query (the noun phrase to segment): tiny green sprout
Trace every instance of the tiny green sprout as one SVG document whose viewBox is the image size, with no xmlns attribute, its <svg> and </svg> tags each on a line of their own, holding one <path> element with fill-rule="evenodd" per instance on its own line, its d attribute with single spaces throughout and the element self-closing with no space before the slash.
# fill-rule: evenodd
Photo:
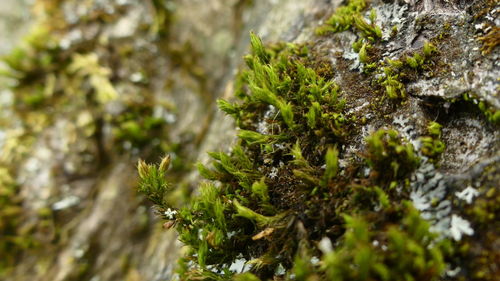
<svg viewBox="0 0 500 281">
<path fill-rule="evenodd" d="M 254 81 L 250 81 L 249 85 L 252 92 L 252 97 L 255 101 L 260 102 L 266 103 L 277 107 L 279 102 L 277 97 L 276 96 L 271 90 L 257 86 Z"/>
<path fill-rule="evenodd" d="M 367 143 L 368 155 L 367 162 L 370 167 L 379 172 L 384 172 L 384 175 L 380 174 L 379 178 L 383 176 L 385 179 L 389 179 L 401 177 L 412 171 L 419 164 L 420 160 L 415 153 L 412 143 L 403 143 L 397 131 L 393 130 L 381 129 L 366 138 Z M 392 175 L 386 172 L 387 167 L 391 167 L 393 172 Z"/>
<path fill-rule="evenodd" d="M 369 59 L 366 48 L 367 48 L 367 43 L 363 44 L 359 51 L 359 58 L 360 62 L 365 63 L 366 63 L 370 60 Z"/>
<path fill-rule="evenodd" d="M 317 124 L 318 117 L 321 115 L 321 107 L 319 103 L 315 101 L 316 102 L 313 102 L 306 116 L 308 126 L 312 129 L 316 128 Z"/>
<path fill-rule="evenodd" d="M 316 186 L 320 185 L 320 180 L 316 177 L 313 176 L 308 173 L 301 170 L 295 169 L 292 171 L 294 176 L 300 179 L 306 183 L 311 185 Z"/>
<path fill-rule="evenodd" d="M 286 103 L 280 100 L 278 100 L 277 106 L 280 111 L 282 117 L 284 121 L 290 129 L 293 129 L 295 127 L 293 111 L 292 106 L 293 105 L 289 102 Z"/>
<path fill-rule="evenodd" d="M 486 106 L 484 101 L 480 101 L 479 100 L 478 107 L 482 112 L 486 111 Z"/>
<path fill-rule="evenodd" d="M 306 168 L 310 167 L 308 162 L 304 158 L 302 154 L 302 150 L 300 144 L 298 139 L 292 148 L 290 153 L 294 158 L 294 160 L 292 160 L 292 163 L 302 168 Z"/>
<path fill-rule="evenodd" d="M 426 136 L 427 137 L 423 137 L 419 138 L 422 144 L 421 148 L 422 154 L 423 154 L 429 157 L 435 157 L 444 152 L 444 151 L 446 147 L 444 143 L 441 140 Z"/>
<path fill-rule="evenodd" d="M 165 156 L 160 165 L 154 165 L 146 164 L 145 161 L 141 160 L 138 161 L 137 168 L 139 175 L 139 191 L 147 195 L 150 200 L 154 203 L 163 207 L 165 194 L 171 189 L 165 178 L 165 173 L 169 163 L 170 163 L 170 156 Z"/>
<path fill-rule="evenodd" d="M 406 63 L 412 68 L 418 68 L 419 65 L 416 59 L 413 57 L 408 56 L 406 59 Z"/>
<path fill-rule="evenodd" d="M 417 63 L 419 65 L 417 66 L 422 66 L 425 62 L 425 58 L 419 53 L 417 53 L 419 52 L 415 53 L 413 57 Z"/>
<path fill-rule="evenodd" d="M 374 24 L 377 18 L 377 14 L 375 9 L 373 7 L 370 11 L 370 15 L 369 18 L 372 24 Z"/>
<path fill-rule="evenodd" d="M 254 194 L 259 197 L 262 201 L 267 202 L 268 202 L 270 198 L 268 192 L 268 187 L 265 182 L 265 177 L 262 177 L 260 180 L 253 183 L 251 189 L 253 194 Z"/>
<path fill-rule="evenodd" d="M 235 117 L 237 119 L 240 113 L 240 110 L 238 106 L 230 103 L 227 101 L 222 99 L 218 99 L 217 102 L 218 107 L 224 112 Z"/>
<path fill-rule="evenodd" d="M 316 30 L 316 34 L 320 35 L 324 35 L 331 32 L 335 33 L 345 31 L 349 29 L 353 24 L 355 16 L 360 16 L 360 12 L 361 12 L 365 9 L 367 5 L 365 0 L 349 0 L 347 5 L 341 6 L 337 8 L 334 14 L 326 21 L 325 25 L 321 26 Z"/>
<path fill-rule="evenodd" d="M 442 126 L 438 123 L 434 121 L 430 121 L 427 127 L 427 130 L 429 134 L 435 137 L 440 137 L 441 135 L 441 130 Z"/>
<path fill-rule="evenodd" d="M 159 168 L 160 171 L 165 172 L 167 171 L 171 161 L 171 156 L 167 154 L 167 155 L 163 157 L 160 163 Z"/>
<path fill-rule="evenodd" d="M 354 52 L 359 53 L 360 50 L 364 43 L 363 44 L 363 39 L 361 38 L 357 40 L 352 43 L 352 47 L 354 51 Z"/>
<path fill-rule="evenodd" d="M 484 101 L 477 98 L 474 93 L 464 93 L 463 96 L 464 101 L 470 102 L 470 103 L 475 105 L 484 115 L 487 119 L 489 121 L 493 123 L 494 124 L 496 124 L 500 122 L 500 111 L 495 109 L 495 108 L 490 106 Z M 500 78 L 496 80 L 500 81 Z"/>
<path fill-rule="evenodd" d="M 500 110 L 498 110 L 494 112 L 489 119 L 492 123 L 496 123 L 496 124 L 500 123 Z"/>
<path fill-rule="evenodd" d="M 424 44 L 423 48 L 423 52 L 424 56 L 429 57 L 434 53 L 437 52 L 437 48 L 431 43 L 427 41 Z"/>
<path fill-rule="evenodd" d="M 261 62 L 266 63 L 269 61 L 269 55 L 264 47 L 260 38 L 253 32 L 251 32 L 250 35 L 250 42 L 252 47 L 252 51 L 253 53 Z"/>
<path fill-rule="evenodd" d="M 398 28 L 397 25 L 394 25 L 391 29 L 391 37 L 392 37 L 396 36 L 398 32 Z"/>
<path fill-rule="evenodd" d="M 375 39 L 378 39 L 382 37 L 382 33 L 379 27 L 378 26 L 369 24 L 364 18 L 359 15 L 356 15 L 352 17 L 354 21 L 354 26 L 361 32 L 363 36 L 371 41 L 375 41 Z"/>
<path fill-rule="evenodd" d="M 257 132 L 248 130 L 239 130 L 238 135 L 239 138 L 246 141 L 249 144 L 265 144 L 269 142 L 271 138 L 270 136 L 261 134 Z"/>
<path fill-rule="evenodd" d="M 390 201 L 388 196 L 384 191 L 384 190 L 377 186 L 375 186 L 374 189 L 377 194 L 379 201 L 379 202 L 383 208 L 388 208 L 390 205 Z"/>
<path fill-rule="evenodd" d="M 396 75 L 387 75 L 386 73 L 386 77 L 385 80 L 380 84 L 384 86 L 385 86 L 387 96 L 392 99 L 400 98 L 404 98 L 406 95 L 404 84 L 397 80 L 398 76 Z"/>
<path fill-rule="evenodd" d="M 145 161 L 141 159 L 138 160 L 137 168 L 140 178 L 145 178 L 147 176 L 149 169 L 149 168 Z"/>
<path fill-rule="evenodd" d="M 243 59 L 245 63 L 248 68 L 253 70 L 254 68 L 254 63 L 255 59 L 253 55 L 248 55 L 250 54 L 243 56 Z"/>
<path fill-rule="evenodd" d="M 313 129 L 316 127 L 316 120 L 317 122 L 316 115 L 316 110 L 312 107 L 310 107 L 308 113 L 306 115 L 307 123 L 310 128 Z"/>
<path fill-rule="evenodd" d="M 329 182 L 332 179 L 337 175 L 338 171 L 338 158 L 339 152 L 336 147 L 332 147 L 334 148 L 329 148 L 326 154 L 325 158 L 326 166 L 323 178 L 322 179 L 321 184 L 322 186 L 326 186 Z"/>
<path fill-rule="evenodd" d="M 255 222 L 259 227 L 276 226 L 283 220 L 286 215 L 285 213 L 278 214 L 274 216 L 271 217 L 262 215 L 257 213 L 249 208 L 246 207 L 242 205 L 235 199 L 233 201 L 233 205 L 235 208 L 237 212 L 236 216 L 244 217 L 245 218 Z"/>
<path fill-rule="evenodd" d="M 387 63 L 392 67 L 395 68 L 402 68 L 403 66 L 403 62 L 401 62 L 401 61 L 397 59 L 395 60 L 387 59 Z"/>
</svg>

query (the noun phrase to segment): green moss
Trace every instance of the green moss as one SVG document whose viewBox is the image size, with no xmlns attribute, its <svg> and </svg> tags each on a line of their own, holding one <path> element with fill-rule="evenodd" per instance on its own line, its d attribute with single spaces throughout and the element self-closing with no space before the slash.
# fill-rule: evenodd
<svg viewBox="0 0 500 281">
<path fill-rule="evenodd" d="M 421 50 L 413 53 L 413 55 L 405 55 L 395 60 L 387 59 L 377 64 L 378 69 L 373 73 L 382 76 L 375 81 L 385 88 L 386 95 L 391 99 L 406 98 L 406 87 L 404 82 L 407 82 L 415 79 L 416 74 L 429 71 L 433 64 L 432 58 L 437 52 L 437 48 L 429 42 L 425 42 Z"/>
<path fill-rule="evenodd" d="M 428 280 L 436 280 L 445 268 L 443 260 L 446 250 L 407 200 L 408 175 L 419 165 L 419 159 L 412 145 L 400 137 L 396 130 L 380 129 L 367 138 L 364 162 L 349 160 L 347 167 L 340 165 L 340 160 L 346 161 L 344 148 L 353 133 L 350 129 L 362 121 L 346 117 L 343 93 L 335 83 L 321 76 L 312 68 L 304 65 L 311 53 L 300 51 L 302 47 L 291 44 L 265 48 L 259 38 L 251 34 L 252 54 L 245 57 L 248 68 L 241 72 L 237 91 L 240 103 L 218 102 L 220 108 L 235 119 L 239 127 L 238 141 L 230 153 L 218 152 L 208 153 L 214 160 L 211 168 L 198 164 L 199 172 L 210 182 L 201 183 L 199 195 L 191 199 L 187 205 L 177 206 L 167 203 L 171 188 L 164 178 L 162 165 L 139 164 L 141 188 L 158 206 L 164 217 L 176 226 L 180 239 L 189 249 L 181 261 L 179 272 L 182 280 L 222 280 L 232 278 L 239 280 L 268 280 L 274 278 L 309 278 L 349 280 L 398 280 L 399 276 L 414 276 Z M 251 273 L 237 275 L 229 269 L 236 260 L 244 260 Z M 329 239 L 337 244 L 332 252 L 322 253 L 317 245 L 321 239 Z M 372 244 L 375 239 L 392 250 L 387 252 Z M 371 167 L 372 173 L 366 176 L 362 170 Z M 311 257 L 317 257 L 320 263 L 311 263 Z M 436 132 L 436 126 L 431 124 L 431 132 Z M 347 264 L 355 264 L 360 268 L 354 269 Z M 367 228 L 365 221 L 371 222 Z"/>
<path fill-rule="evenodd" d="M 22 214 L 21 201 L 17 193 L 18 191 L 15 183 L 9 170 L 5 166 L 0 166 L 0 250 L 0 254 L 2 258 L 0 261 L 0 276 L 2 276 L 14 263 L 23 249 L 30 247 L 32 244 L 32 240 L 28 233 L 23 233 L 21 226 L 23 218 Z"/>
<path fill-rule="evenodd" d="M 169 1 L 153 0 L 152 2 L 154 9 L 154 13 L 153 22 L 150 27 L 150 31 L 151 33 L 160 37 L 168 37 L 170 33 L 170 28 L 174 20 L 174 16 L 175 8 L 174 1 Z"/>
<path fill-rule="evenodd" d="M 486 167 L 481 174 L 474 179 L 474 183 L 477 187 L 476 189 L 477 193 L 470 204 L 461 200 L 455 203 L 460 207 L 460 212 L 468 221 L 472 222 L 475 233 L 473 237 L 468 236 L 461 240 L 456 247 L 458 249 L 455 258 L 455 262 L 463 269 L 462 272 L 456 279 L 460 281 L 470 280 L 477 281 L 485 281 L 496 280 L 498 275 L 498 268 L 494 266 L 498 263 L 500 255 L 495 246 L 498 240 L 500 227 L 500 222 L 498 218 L 500 211 L 500 192 L 498 187 L 498 183 L 500 176 L 498 164 L 494 162 Z"/>
<path fill-rule="evenodd" d="M 475 106 L 482 112 L 487 119 L 489 121 L 494 124 L 499 124 L 500 122 L 500 111 L 489 105 L 484 101 L 478 98 L 472 93 L 465 93 L 463 96 L 463 100 L 474 105 Z"/>
<path fill-rule="evenodd" d="M 418 166 L 420 160 L 416 154 L 411 143 L 403 143 L 396 130 L 390 130 L 380 129 L 367 138 L 367 156 L 366 160 L 369 166 L 377 173 L 377 177 L 382 178 L 388 181 L 406 176 Z M 387 173 L 387 168 L 390 168 L 391 172 Z"/>
<path fill-rule="evenodd" d="M 420 137 L 419 139 L 422 144 L 420 149 L 421 149 L 422 154 L 434 160 L 436 158 L 443 153 L 446 147 L 443 141 L 440 140 L 441 134 L 441 126 L 438 122 L 430 121 L 427 127 L 427 131 L 429 136 Z"/>
<path fill-rule="evenodd" d="M 370 17 L 371 23 L 368 23 L 360 14 L 366 9 L 367 5 L 366 0 L 350 0 L 347 4 L 339 7 L 325 23 L 325 24 L 317 29 L 316 33 L 320 35 L 325 35 L 331 32 L 335 33 L 345 31 L 352 28 L 362 36 L 368 40 L 373 41 L 382 37 L 382 33 L 379 27 L 375 25 L 376 15 L 375 10 L 371 10 Z"/>
<path fill-rule="evenodd" d="M 382 34 L 381 30 L 375 23 L 377 15 L 375 9 L 371 9 L 369 18 L 371 23 L 369 23 L 361 16 L 361 12 L 366 8 L 367 4 L 365 1 L 349 1 L 346 5 L 340 6 L 327 22 L 316 31 L 320 35 L 325 35 L 331 32 L 336 33 L 345 31 L 350 29 L 360 38 L 353 43 L 353 50 L 359 54 L 359 59 L 363 73 L 368 74 L 372 83 L 380 85 L 384 90 L 385 95 L 391 100 L 402 99 L 406 97 L 406 83 L 415 79 L 420 73 L 430 71 L 433 64 L 433 58 L 437 52 L 437 48 L 429 42 L 425 42 L 421 50 L 410 55 L 406 53 L 396 60 L 381 60 L 378 54 L 383 45 L 380 41 Z"/>
<path fill-rule="evenodd" d="M 419 213 L 407 201 L 404 205 L 404 218 L 400 224 L 383 229 L 379 229 L 374 233 L 372 223 L 368 224 L 363 218 L 344 215 L 347 229 L 342 246 L 324 255 L 322 267 L 329 280 L 440 280 L 440 272 L 443 272 L 446 266 L 444 262 L 444 255 L 449 249 L 448 241 L 435 242 L 436 235 L 429 231 L 429 224 L 421 218 Z"/>
</svg>

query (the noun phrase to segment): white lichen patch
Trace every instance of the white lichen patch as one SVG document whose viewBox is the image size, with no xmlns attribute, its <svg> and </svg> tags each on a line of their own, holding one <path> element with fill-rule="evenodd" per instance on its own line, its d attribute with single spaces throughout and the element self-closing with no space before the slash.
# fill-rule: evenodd
<svg viewBox="0 0 500 281">
<path fill-rule="evenodd" d="M 165 217 L 170 220 L 174 219 L 178 212 L 177 211 L 170 208 L 168 208 L 164 213 Z"/>
<path fill-rule="evenodd" d="M 436 171 L 434 165 L 427 162 L 425 158 L 420 166 L 414 173 L 411 178 L 412 180 L 410 197 L 416 209 L 420 211 L 422 217 L 431 223 L 431 230 L 442 234 L 446 233 L 449 228 L 449 216 L 451 212 L 451 203 L 446 198 L 446 190 L 445 177 L 440 173 Z"/>
<path fill-rule="evenodd" d="M 76 205 L 81 201 L 79 197 L 72 195 L 71 195 L 67 197 L 62 199 L 63 200 L 58 201 L 53 204 L 52 205 L 52 210 L 56 211 L 66 209 L 72 207 Z"/>
<path fill-rule="evenodd" d="M 323 237 L 318 244 L 318 248 L 324 253 L 322 254 L 327 254 L 333 251 L 333 245 L 331 241 L 328 237 Z"/>
<path fill-rule="evenodd" d="M 229 269 L 231 272 L 238 273 L 242 273 L 249 270 L 250 267 L 249 266 L 247 270 L 246 267 L 247 260 L 243 258 L 239 258 L 235 260 L 234 261 L 230 266 Z"/>
<path fill-rule="evenodd" d="M 269 121 L 271 121 L 277 118 L 278 113 L 276 108 L 272 105 L 269 105 L 267 110 L 264 114 L 263 118 L 262 119 L 257 125 L 256 131 L 264 135 L 272 134 L 272 129 L 270 125 L 269 126 Z"/>
<path fill-rule="evenodd" d="M 470 186 L 469 186 L 460 192 L 456 192 L 455 195 L 460 199 L 465 201 L 469 204 L 471 204 L 475 196 L 476 198 L 479 194 L 479 191 Z"/>
<path fill-rule="evenodd" d="M 396 116 L 393 121 L 393 123 L 398 129 L 398 131 L 402 137 L 411 143 L 418 154 L 421 144 L 421 143 L 418 139 L 418 135 L 416 131 L 414 126 L 410 124 L 410 120 L 407 116 L 399 115 L 401 116 Z M 418 156 L 422 157 L 422 154 Z"/>
<path fill-rule="evenodd" d="M 276 167 L 272 167 L 271 170 L 271 171 L 268 176 L 269 178 L 273 179 L 278 176 L 278 169 Z"/>
<path fill-rule="evenodd" d="M 408 9 L 408 5 L 398 5 L 395 3 L 391 4 L 387 4 L 379 5 L 374 8 L 377 14 L 376 25 L 380 27 L 382 31 L 382 40 L 390 40 L 390 35 L 394 26 L 399 30 L 403 24 L 408 18 L 403 16 Z"/>
<path fill-rule="evenodd" d="M 285 275 L 286 271 L 286 270 L 282 264 L 280 263 L 276 269 L 275 272 L 276 275 L 279 276 Z"/>
<path fill-rule="evenodd" d="M 443 134 L 451 141 L 447 141 L 447 150 L 449 155 L 446 159 L 446 164 L 451 168 L 461 171 L 468 169 L 472 164 L 478 161 L 491 150 L 491 146 L 498 138 L 500 134 L 498 131 L 491 132 L 485 131 L 484 125 L 481 120 L 475 119 L 462 118 L 452 121 L 449 127 L 443 129 Z"/>
<path fill-rule="evenodd" d="M 352 114 L 356 112 L 358 112 L 362 109 L 370 105 L 370 104 L 368 101 L 356 107 L 352 108 L 346 113 L 347 115 Z"/>
<path fill-rule="evenodd" d="M 475 231 L 471 228 L 470 223 L 466 220 L 456 215 L 452 215 L 451 220 L 451 226 L 449 232 L 449 233 L 454 240 L 459 241 L 461 240 L 463 234 L 468 235 L 473 235 Z"/>
</svg>

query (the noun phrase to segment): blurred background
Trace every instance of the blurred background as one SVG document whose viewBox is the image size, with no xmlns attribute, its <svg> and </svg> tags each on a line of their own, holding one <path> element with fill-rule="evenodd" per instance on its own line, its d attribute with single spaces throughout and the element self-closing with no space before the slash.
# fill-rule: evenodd
<svg viewBox="0 0 500 281">
<path fill-rule="evenodd" d="M 0 280 L 131 280 L 172 280 L 176 261 L 181 248 L 173 232 L 162 228 L 149 203 L 137 193 L 135 164 L 139 158 L 155 162 L 168 152 L 173 158 L 169 179 L 179 188 L 173 199 L 181 202 L 194 191 L 198 180 L 192 164 L 207 161 L 206 151 L 224 150 L 233 139 L 233 124 L 215 108 L 215 100 L 222 97 L 231 98 L 233 79 L 248 49 L 249 31 L 254 30 L 267 41 L 306 39 L 313 34 L 310 22 L 322 15 L 326 4 L 322 1 L 182 0 L 0 0 L 0 209 Z"/>
</svg>

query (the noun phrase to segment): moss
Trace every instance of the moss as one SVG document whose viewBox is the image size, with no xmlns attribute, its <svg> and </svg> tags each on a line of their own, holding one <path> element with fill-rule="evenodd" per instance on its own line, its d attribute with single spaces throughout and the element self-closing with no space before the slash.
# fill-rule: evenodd
<svg viewBox="0 0 500 281">
<path fill-rule="evenodd" d="M 373 232 L 373 224 L 367 222 L 362 218 L 345 215 L 347 230 L 341 247 L 326 253 L 323 258 L 323 262 L 321 266 L 329 280 L 402 280 L 440 280 L 440 273 L 445 269 L 444 256 L 449 250 L 449 242 L 443 240 L 435 244 L 436 235 L 429 232 L 429 225 L 409 203 L 405 202 L 404 218 L 400 224 Z M 357 270 L 352 270 L 353 265 Z"/>
<path fill-rule="evenodd" d="M 373 8 L 370 12 L 371 25 L 361 16 L 361 12 L 367 7 L 366 1 L 350 1 L 344 6 L 340 6 L 327 22 L 316 31 L 320 35 L 326 35 L 331 32 L 336 33 L 345 31 L 351 29 L 359 38 L 352 46 L 354 51 L 359 54 L 359 61 L 361 61 L 363 73 L 368 74 L 372 84 L 378 84 L 383 88 L 386 96 L 391 99 L 402 99 L 406 97 L 406 83 L 413 81 L 424 72 L 429 72 L 433 68 L 435 63 L 434 58 L 437 52 L 437 48 L 431 42 L 425 42 L 421 50 L 410 54 L 404 54 L 396 59 L 381 59 L 378 54 L 383 50 L 384 44 L 380 42 L 382 35 L 381 29 L 375 23 L 377 15 Z"/>
<path fill-rule="evenodd" d="M 201 184 L 199 194 L 186 205 L 176 206 L 169 203 L 171 187 L 164 179 L 165 165 L 139 164 L 141 188 L 159 208 L 164 217 L 177 229 L 181 241 L 190 247 L 179 268 L 181 279 L 220 280 L 232 278 L 243 280 L 267 280 L 273 278 L 330 278 L 369 280 L 398 280 L 398 276 L 416 276 L 425 280 L 436 280 L 445 268 L 443 260 L 447 253 L 446 242 L 437 243 L 436 237 L 408 202 L 408 176 L 419 164 L 419 158 L 412 145 L 405 140 L 394 129 L 380 129 L 367 138 L 362 162 L 350 159 L 347 166 L 340 166 L 340 160 L 346 161 L 344 147 L 356 131 L 349 129 L 362 124 L 362 120 L 347 116 L 343 91 L 333 82 L 321 76 L 314 69 L 303 65 L 314 53 L 301 51 L 301 46 L 289 44 L 266 49 L 256 35 L 251 34 L 252 54 L 245 57 L 248 68 L 240 73 L 237 95 L 241 101 L 236 103 L 218 100 L 220 108 L 235 119 L 240 129 L 238 135 L 239 140 L 230 153 L 212 152 L 213 168 L 199 164 L 200 174 L 210 181 Z M 337 245 L 333 251 L 323 252 L 317 245 L 323 239 L 328 239 Z M 242 260 L 252 272 L 238 275 L 230 268 Z M 393 250 L 386 252 L 372 243 L 374 238 Z M 363 268 L 363 272 L 345 266 L 352 262 Z M 321 260 L 322 266 L 309 262 L 313 255 Z M 362 171 L 371 167 L 372 173 L 367 175 Z M 400 243 L 405 239 L 413 242 L 407 245 Z M 364 221 L 371 221 L 367 230 Z M 435 133 L 436 129 L 434 124 L 430 130 Z M 394 226 L 404 224 L 402 229 Z"/>
<path fill-rule="evenodd" d="M 498 265 L 499 255 L 495 245 L 498 243 L 499 232 L 500 226 L 498 218 L 500 202 L 500 194 L 498 186 L 499 176 L 500 175 L 497 163 L 487 166 L 482 172 L 474 181 L 474 186 L 478 186 L 476 190 L 477 194 L 470 203 L 465 201 L 457 202 L 464 217 L 473 223 L 473 227 L 475 231 L 474 237 L 467 237 L 459 242 L 456 248 L 458 249 L 455 258 L 455 262 L 462 270 L 456 279 L 461 281 L 466 280 L 482 281 L 496 280 L 499 273 Z"/>
<path fill-rule="evenodd" d="M 0 254 L 2 258 L 0 262 L 0 276 L 6 273 L 15 262 L 21 253 L 21 250 L 31 247 L 33 244 L 33 240 L 29 233 L 29 229 L 22 229 L 22 221 L 24 217 L 22 214 L 21 199 L 18 194 L 18 189 L 8 168 L 2 165 L 0 168 L 0 233 L 2 234 L 0 237 Z"/>
<path fill-rule="evenodd" d="M 316 30 L 316 34 L 323 35 L 327 34 L 331 32 L 335 33 L 345 31 L 352 28 L 361 34 L 365 38 L 370 41 L 374 41 L 382 37 L 382 33 L 379 27 L 375 25 L 376 15 L 375 10 L 371 10 L 370 17 L 370 24 L 362 17 L 361 12 L 363 12 L 367 6 L 366 0 L 350 0 L 347 4 L 339 7 L 324 24 Z"/>
<path fill-rule="evenodd" d="M 435 63 L 432 59 L 437 52 L 437 48 L 430 42 L 425 42 L 421 50 L 413 53 L 412 55 L 404 55 L 397 59 L 393 60 L 389 59 L 377 64 L 378 69 L 375 73 L 382 77 L 377 79 L 377 83 L 384 87 L 386 95 L 391 99 L 406 98 L 406 83 L 414 80 L 420 73 L 429 72 Z"/>
<path fill-rule="evenodd" d="M 488 105 L 488 103 L 478 98 L 473 94 L 475 93 L 466 93 L 462 96 L 464 101 L 469 103 L 478 108 L 484 115 L 487 119 L 489 121 L 494 124 L 499 124 L 500 120 L 500 111 L 495 108 L 492 106 Z"/>
<path fill-rule="evenodd" d="M 393 179 L 405 177 L 418 166 L 420 160 L 419 159 L 415 152 L 412 144 L 408 143 L 403 143 L 400 138 L 397 131 L 393 130 L 386 130 L 382 129 L 377 131 L 367 138 L 367 162 L 370 167 L 373 168 L 377 175 L 376 178 L 384 178 L 389 181 Z M 387 173 L 387 170 L 390 166 L 391 172 Z"/>
<path fill-rule="evenodd" d="M 441 134 L 441 125 L 436 122 L 432 121 L 428 123 L 427 129 L 429 136 L 419 138 L 422 144 L 421 149 L 422 154 L 432 159 L 434 159 L 444 152 L 446 147 L 443 141 L 440 140 Z"/>
<path fill-rule="evenodd" d="M 170 28 L 174 20 L 175 5 L 173 1 L 167 1 L 153 0 L 152 2 L 154 9 L 154 13 L 153 22 L 150 27 L 150 31 L 153 35 L 161 37 L 168 37 L 170 33 Z"/>
</svg>

